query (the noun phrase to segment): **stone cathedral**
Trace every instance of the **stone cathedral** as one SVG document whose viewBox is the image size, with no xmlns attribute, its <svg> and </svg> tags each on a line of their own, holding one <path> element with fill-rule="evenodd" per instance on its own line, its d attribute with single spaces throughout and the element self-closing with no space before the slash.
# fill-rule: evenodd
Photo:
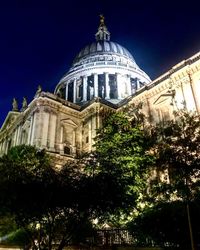
<svg viewBox="0 0 200 250">
<path fill-rule="evenodd" d="M 19 112 L 17 101 L 13 99 L 13 110 L 9 112 L 4 122 L 0 131 L 0 155 L 4 154 L 13 146 L 24 144 L 34 145 L 40 148 L 44 148 L 53 156 L 57 166 L 61 166 L 65 161 L 71 158 L 75 158 L 78 154 L 92 150 L 96 129 L 101 126 L 101 118 L 102 110 L 119 110 L 128 105 L 137 104 L 142 103 L 142 112 L 146 115 L 148 122 L 154 122 L 163 121 L 172 117 L 173 111 L 183 108 L 195 111 L 200 112 L 200 52 L 172 67 L 169 71 L 152 81 L 146 73 L 138 66 L 133 57 L 128 50 L 117 43 L 110 40 L 110 34 L 104 22 L 104 17 L 101 15 L 99 28 L 95 36 L 96 40 L 82 49 L 75 58 L 70 69 L 61 79 L 55 88 L 54 93 L 45 92 L 39 87 L 32 101 L 28 104 L 25 98 L 22 107 Z"/>
</svg>

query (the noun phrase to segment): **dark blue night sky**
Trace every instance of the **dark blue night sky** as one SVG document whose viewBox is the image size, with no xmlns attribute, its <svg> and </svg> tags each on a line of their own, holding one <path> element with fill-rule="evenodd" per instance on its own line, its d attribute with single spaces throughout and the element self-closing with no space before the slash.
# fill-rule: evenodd
<svg viewBox="0 0 200 250">
<path fill-rule="evenodd" d="M 81 48 L 93 41 L 99 24 L 99 14 L 104 14 L 107 27 L 111 34 L 111 40 L 117 42 L 128 49 L 131 53 L 140 67 L 153 79 L 154 79 L 166 71 L 172 66 L 184 59 L 188 58 L 200 50 L 200 19 L 198 1 L 160 0 L 97 0 L 90 1 L 86 0 L 45 1 L 47 0 L 33 1 L 30 0 L 6 1 L 1 0 L 0 5 L 0 108 L 0 126 L 6 116 L 8 111 L 12 109 L 12 98 L 16 97 L 20 105 L 25 95 L 30 103 L 40 83 L 44 91 L 53 91 L 60 78 L 67 72 L 74 58 Z"/>
</svg>

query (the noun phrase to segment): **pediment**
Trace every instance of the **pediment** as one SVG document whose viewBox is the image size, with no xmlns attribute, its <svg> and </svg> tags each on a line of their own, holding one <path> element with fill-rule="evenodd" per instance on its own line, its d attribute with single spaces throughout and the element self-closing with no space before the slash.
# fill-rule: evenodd
<svg viewBox="0 0 200 250">
<path fill-rule="evenodd" d="M 158 105 L 162 103 L 167 101 L 168 100 L 172 100 L 170 98 L 174 95 L 171 93 L 166 93 L 161 95 L 154 101 L 154 103 L 152 104 L 157 105 Z"/>
<path fill-rule="evenodd" d="M 72 119 L 68 118 L 64 119 L 62 119 L 61 122 L 63 125 L 67 125 L 73 127 L 77 127 L 78 126 Z"/>
<path fill-rule="evenodd" d="M 19 112 L 10 111 L 7 116 L 1 128 L 1 132 L 2 131 L 6 129 L 11 127 L 14 123 L 16 119 L 20 114 Z"/>
</svg>

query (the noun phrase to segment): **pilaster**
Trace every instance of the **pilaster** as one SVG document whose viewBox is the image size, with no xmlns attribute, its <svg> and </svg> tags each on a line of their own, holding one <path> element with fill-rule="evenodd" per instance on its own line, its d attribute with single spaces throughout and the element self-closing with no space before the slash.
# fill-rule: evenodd
<svg viewBox="0 0 200 250">
<path fill-rule="evenodd" d="M 42 119 L 43 113 L 38 111 L 38 112 L 35 113 L 35 130 L 34 141 L 34 145 L 37 145 L 35 146 L 39 147 L 41 146 L 42 130 Z"/>
<path fill-rule="evenodd" d="M 89 151 L 91 151 L 92 145 L 92 118 L 91 118 L 88 125 L 88 139 L 89 147 Z"/>
<path fill-rule="evenodd" d="M 33 116 L 31 116 L 30 127 L 29 128 L 28 135 L 28 139 L 27 144 L 30 144 L 32 131 L 33 125 Z"/>
<path fill-rule="evenodd" d="M 42 119 L 41 124 L 42 129 L 41 140 L 41 146 L 43 147 L 47 147 L 48 132 L 49 126 L 49 118 L 50 116 L 48 112 L 43 112 L 43 114 L 41 118 Z"/>
<path fill-rule="evenodd" d="M 56 130 L 56 126 L 57 116 L 55 114 L 51 114 L 50 117 L 50 124 L 48 137 L 49 145 L 50 150 L 54 151 L 55 149 L 55 142 Z"/>
<path fill-rule="evenodd" d="M 23 126 L 19 125 L 18 130 L 16 142 L 16 145 L 20 145 L 21 141 L 21 137 L 22 133 L 21 135 L 22 127 Z"/>
<path fill-rule="evenodd" d="M 35 129 L 35 119 L 36 121 L 35 114 L 37 113 L 33 113 L 32 118 L 32 128 L 30 140 L 30 145 L 33 145 L 34 143 Z"/>
<path fill-rule="evenodd" d="M 13 142 L 13 146 L 16 146 L 17 134 L 17 129 L 15 129 L 14 133 Z"/>
</svg>

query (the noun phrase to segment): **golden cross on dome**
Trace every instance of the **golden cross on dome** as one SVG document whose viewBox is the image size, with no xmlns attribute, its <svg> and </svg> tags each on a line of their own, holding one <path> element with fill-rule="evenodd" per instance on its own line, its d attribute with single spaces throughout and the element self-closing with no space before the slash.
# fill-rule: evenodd
<svg viewBox="0 0 200 250">
<path fill-rule="evenodd" d="M 100 14 L 102 15 L 99 15 L 100 19 L 100 25 L 99 25 L 97 33 L 95 35 L 97 41 L 109 41 L 110 39 L 110 33 L 107 29 L 106 25 L 105 24 L 105 19 L 104 15 Z"/>
<path fill-rule="evenodd" d="M 104 26 L 105 24 L 105 18 L 101 13 L 100 18 L 100 26 Z"/>
</svg>

